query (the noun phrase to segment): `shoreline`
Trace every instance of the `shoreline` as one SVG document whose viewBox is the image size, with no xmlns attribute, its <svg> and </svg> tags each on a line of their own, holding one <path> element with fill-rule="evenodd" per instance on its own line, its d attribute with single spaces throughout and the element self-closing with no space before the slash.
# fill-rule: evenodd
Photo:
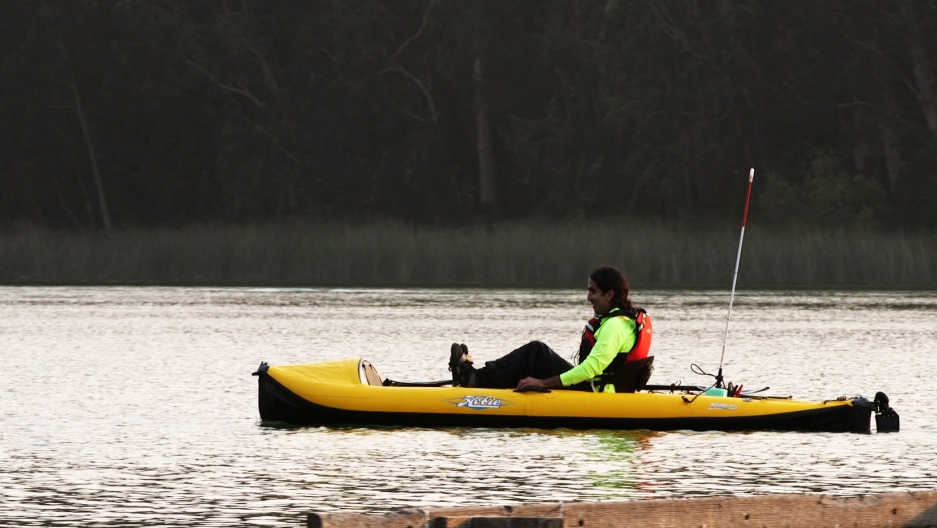
<svg viewBox="0 0 937 528">
<path fill-rule="evenodd" d="M 0 282 L 0 288 L 39 288 L 43 287 L 62 288 L 193 288 L 216 289 L 231 288 L 235 289 L 330 290 L 470 290 L 545 291 L 579 291 L 584 289 L 576 286 L 528 285 L 522 286 L 510 285 L 484 285 L 461 283 L 414 283 L 402 285 L 397 283 L 366 283 L 355 285 L 340 283 L 322 283 L 310 284 L 281 282 L 235 283 L 213 283 L 103 282 Z M 780 292 L 828 293 L 850 292 L 863 293 L 916 292 L 926 293 L 933 292 L 937 293 L 937 285 L 883 287 L 856 285 L 823 285 L 811 286 L 793 284 L 795 285 L 736 287 L 736 296 L 745 293 Z M 729 294 L 729 287 L 674 287 L 632 288 L 632 293 L 636 295 L 657 292 L 679 292 L 722 293 Z"/>
</svg>

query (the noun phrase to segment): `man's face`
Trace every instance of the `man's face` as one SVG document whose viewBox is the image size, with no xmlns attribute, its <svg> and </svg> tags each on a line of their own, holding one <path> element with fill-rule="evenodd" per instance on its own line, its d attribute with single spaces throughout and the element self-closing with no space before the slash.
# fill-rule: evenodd
<svg viewBox="0 0 937 528">
<path fill-rule="evenodd" d="M 599 289 L 595 282 L 591 278 L 588 281 L 588 289 L 587 300 L 592 304 L 595 315 L 607 315 L 612 307 L 611 302 L 614 296 L 614 290 L 609 290 L 604 292 Z"/>
</svg>

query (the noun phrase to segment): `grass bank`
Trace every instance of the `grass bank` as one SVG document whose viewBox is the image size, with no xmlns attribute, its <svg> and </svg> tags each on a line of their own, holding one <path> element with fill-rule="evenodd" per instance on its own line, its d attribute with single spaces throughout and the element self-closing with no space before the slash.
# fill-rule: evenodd
<svg viewBox="0 0 937 528">
<path fill-rule="evenodd" d="M 738 227 L 706 227 L 650 221 L 621 220 L 607 223 L 517 224 L 461 229 L 415 227 L 392 223 L 354 225 L 325 223 L 281 226 L 204 226 L 181 229 L 123 229 L 111 234 L 54 232 L 28 227 L 0 233 L 0 283 L 12 284 L 308 285 L 313 286 L 436 286 L 581 287 L 589 271 L 603 262 L 620 267 L 636 288 L 729 288 L 739 236 Z M 747 229 L 739 281 L 739 288 L 937 288 L 937 234 L 875 231 L 857 228 L 794 227 L 768 230 L 755 225 Z"/>
</svg>

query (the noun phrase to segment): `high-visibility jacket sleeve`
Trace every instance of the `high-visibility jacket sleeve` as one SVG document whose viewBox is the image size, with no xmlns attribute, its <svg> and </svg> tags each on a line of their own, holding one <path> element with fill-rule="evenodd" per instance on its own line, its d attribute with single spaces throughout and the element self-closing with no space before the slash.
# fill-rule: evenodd
<svg viewBox="0 0 937 528">
<path fill-rule="evenodd" d="M 635 343 L 635 334 L 636 326 L 635 321 L 627 317 L 620 316 L 605 319 L 595 334 L 596 342 L 587 358 L 577 366 L 559 376 L 563 386 L 569 386 L 595 377 L 603 372 L 619 353 L 631 351 Z"/>
</svg>

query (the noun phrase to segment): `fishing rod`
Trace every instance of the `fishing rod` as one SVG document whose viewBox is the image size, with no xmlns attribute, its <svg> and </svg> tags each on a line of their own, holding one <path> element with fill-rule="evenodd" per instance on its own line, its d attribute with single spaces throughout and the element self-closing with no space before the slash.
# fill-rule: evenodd
<svg viewBox="0 0 937 528">
<path fill-rule="evenodd" d="M 737 280 L 741 253 L 748 213 L 753 180 L 755 169 L 751 167 L 748 183 L 748 187 L 739 243 L 732 284 L 730 299 L 723 344 L 718 373 L 716 376 L 716 388 L 725 388 L 723 377 L 723 366 L 728 332 Z"/>
</svg>

